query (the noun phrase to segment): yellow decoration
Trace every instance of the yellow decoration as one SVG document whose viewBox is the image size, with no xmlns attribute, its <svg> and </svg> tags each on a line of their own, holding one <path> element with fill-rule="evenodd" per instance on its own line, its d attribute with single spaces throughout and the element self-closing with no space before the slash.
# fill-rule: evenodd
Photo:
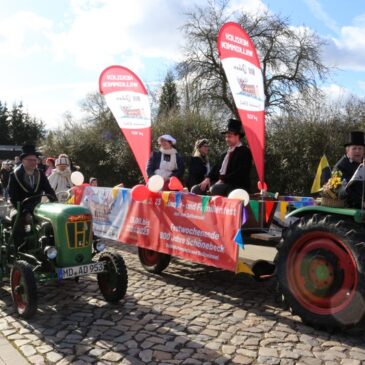
<svg viewBox="0 0 365 365">
<path fill-rule="evenodd" d="M 246 273 L 253 276 L 255 275 L 251 269 L 249 265 L 241 261 L 237 263 L 236 273 Z"/>
<path fill-rule="evenodd" d="M 338 194 L 343 184 L 342 172 L 338 170 L 336 170 L 332 173 L 331 177 L 323 187 L 322 194 L 322 196 L 328 197 L 332 199 L 336 199 L 338 198 Z"/>
<path fill-rule="evenodd" d="M 311 194 L 317 193 L 318 192 L 322 190 L 321 181 L 322 176 L 327 170 L 329 174 L 330 173 L 330 169 L 328 161 L 326 155 L 323 155 L 320 161 L 319 165 L 317 169 L 316 175 L 313 182 L 311 190 Z"/>
<path fill-rule="evenodd" d="M 161 195 L 162 195 L 162 199 L 165 205 L 167 205 L 169 198 L 170 192 L 168 191 L 163 191 Z"/>
<path fill-rule="evenodd" d="M 113 199 L 117 199 L 116 198 L 118 194 L 118 192 L 120 188 L 118 185 L 114 187 L 113 186 L 111 194 L 113 198 Z"/>
<path fill-rule="evenodd" d="M 281 201 L 283 202 L 280 202 L 280 219 L 284 220 L 287 212 L 287 208 L 289 203 L 285 201 Z"/>
</svg>

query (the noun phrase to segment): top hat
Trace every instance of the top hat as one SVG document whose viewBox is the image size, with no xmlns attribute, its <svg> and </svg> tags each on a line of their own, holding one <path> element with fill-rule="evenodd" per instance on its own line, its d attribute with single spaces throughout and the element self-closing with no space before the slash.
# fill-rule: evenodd
<svg viewBox="0 0 365 365">
<path fill-rule="evenodd" d="M 24 145 L 22 148 L 22 154 L 19 156 L 21 161 L 23 159 L 27 156 L 32 155 L 38 157 L 40 156 L 40 152 L 36 151 L 36 149 L 34 145 Z"/>
<path fill-rule="evenodd" d="M 241 121 L 234 119 L 233 120 L 232 118 L 228 120 L 227 125 L 227 130 L 223 131 L 222 134 L 225 134 L 231 132 L 237 134 L 238 134 L 242 137 L 244 135 L 243 133 Z"/>
<path fill-rule="evenodd" d="M 350 141 L 343 145 L 346 147 L 352 145 L 354 145 L 365 146 L 365 141 L 364 132 L 360 131 L 354 131 L 350 132 Z"/>
</svg>

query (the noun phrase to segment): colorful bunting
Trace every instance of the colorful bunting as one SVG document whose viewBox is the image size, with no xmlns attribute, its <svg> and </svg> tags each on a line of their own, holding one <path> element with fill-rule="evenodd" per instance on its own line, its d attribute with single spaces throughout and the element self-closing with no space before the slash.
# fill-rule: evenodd
<svg viewBox="0 0 365 365">
<path fill-rule="evenodd" d="M 247 221 L 247 213 L 246 209 L 242 204 L 242 225 L 244 225 Z"/>
<path fill-rule="evenodd" d="M 128 192 L 128 190 L 124 188 L 122 190 L 122 201 L 125 202 L 127 198 Z"/>
<path fill-rule="evenodd" d="M 298 209 L 302 207 L 303 205 L 303 203 L 302 202 L 298 202 L 296 201 L 292 203 L 295 208 Z"/>
<path fill-rule="evenodd" d="M 244 248 L 244 243 L 242 234 L 241 229 L 238 229 L 238 230 L 234 238 L 234 240 L 236 243 L 240 248 Z"/>
<path fill-rule="evenodd" d="M 202 196 L 202 211 L 204 214 L 207 208 L 207 206 L 211 198 L 210 196 Z"/>
<path fill-rule="evenodd" d="M 249 203 L 251 209 L 257 222 L 259 221 L 259 202 L 255 200 L 251 200 Z"/>
<path fill-rule="evenodd" d="M 266 201 L 265 204 L 265 212 L 266 224 L 269 221 L 272 211 L 275 205 L 275 201 Z"/>
<path fill-rule="evenodd" d="M 182 193 L 178 192 L 175 194 L 175 199 L 176 207 L 177 209 L 180 205 L 181 201 Z"/>
<path fill-rule="evenodd" d="M 282 201 L 284 202 L 280 202 L 280 219 L 284 220 L 287 212 L 287 208 L 289 203 Z"/>
<path fill-rule="evenodd" d="M 168 205 L 167 204 L 169 200 L 170 192 L 168 191 L 164 191 L 160 194 L 162 195 L 162 200 L 164 204 L 164 205 Z"/>
</svg>

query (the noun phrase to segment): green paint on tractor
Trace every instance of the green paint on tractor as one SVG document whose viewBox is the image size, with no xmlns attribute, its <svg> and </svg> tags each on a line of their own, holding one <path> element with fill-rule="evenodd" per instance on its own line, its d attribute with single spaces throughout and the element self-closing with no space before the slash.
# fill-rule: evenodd
<svg viewBox="0 0 365 365">
<path fill-rule="evenodd" d="M 55 261 L 57 267 L 64 267 L 75 266 L 85 264 L 90 262 L 92 258 L 92 218 L 89 210 L 81 206 L 52 203 L 47 204 L 41 204 L 36 207 L 34 214 L 40 220 L 49 222 L 52 225 L 54 236 L 55 247 L 57 248 L 58 254 Z"/>
</svg>

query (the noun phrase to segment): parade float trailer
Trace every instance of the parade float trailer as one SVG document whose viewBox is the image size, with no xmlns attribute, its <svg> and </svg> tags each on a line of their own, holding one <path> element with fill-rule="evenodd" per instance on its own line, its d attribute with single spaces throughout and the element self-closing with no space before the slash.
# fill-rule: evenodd
<svg viewBox="0 0 365 365">
<path fill-rule="evenodd" d="M 236 23 L 228 22 L 222 26 L 218 36 L 218 52 L 253 158 L 259 179 L 259 194 L 244 200 L 197 195 L 175 191 L 156 191 L 149 193 L 142 187 L 135 187 L 131 190 L 86 187 L 81 204 L 89 208 L 94 217 L 94 233 L 99 236 L 138 246 L 138 253 L 142 265 L 149 272 L 158 273 L 166 269 L 172 256 L 238 273 L 244 272 L 260 280 L 274 276 L 278 279 L 280 292 L 293 313 L 298 314 L 306 324 L 323 328 L 341 328 L 355 326 L 363 320 L 365 308 L 364 269 L 365 232 L 363 228 L 364 216 L 362 211 L 318 206 L 312 197 L 272 196 L 266 193 L 264 173 L 265 127 L 265 97 L 262 72 L 254 44 L 246 32 Z M 147 91 L 140 79 L 133 72 L 122 66 L 110 66 L 102 72 L 99 81 L 99 88 L 131 148 L 146 181 L 146 166 L 151 148 L 151 121 Z M 125 106 L 142 111 L 126 115 L 122 112 Z"/>
<path fill-rule="evenodd" d="M 294 314 L 299 315 L 304 322 L 310 325 L 327 329 L 351 327 L 359 324 L 363 320 L 365 309 L 364 269 L 365 231 L 362 225 L 365 221 L 365 211 L 321 206 L 311 197 L 279 197 L 271 199 L 254 196 L 246 206 L 239 200 L 220 197 L 202 196 L 179 192 L 164 192 L 152 193 L 145 200 L 137 201 L 132 198 L 131 189 L 120 189 L 85 187 L 82 204 L 90 210 L 94 217 L 94 231 L 97 236 L 137 246 L 139 258 L 143 267 L 149 272 L 160 273 L 168 267 L 172 256 L 237 273 L 245 273 L 259 280 L 271 277 L 277 277 L 280 292 Z"/>
<path fill-rule="evenodd" d="M 128 279 L 126 267 L 123 259 L 120 255 L 104 251 L 105 244 L 93 235 L 92 222 L 92 216 L 89 210 L 80 206 L 55 203 L 40 203 L 35 207 L 32 224 L 24 225 L 23 219 L 19 214 L 12 220 L 6 215 L 8 211 L 7 206 L 4 202 L 0 207 L 0 286 L 5 278 L 10 278 L 11 293 L 17 313 L 24 318 L 31 318 L 37 311 L 37 285 L 50 281 L 69 279 L 79 280 L 81 276 L 96 274 L 100 290 L 105 300 L 112 303 L 116 303 L 123 298 L 126 292 Z M 18 212 L 22 212 L 22 205 L 32 199 L 39 199 L 40 195 L 27 199 L 18 206 Z"/>
</svg>

